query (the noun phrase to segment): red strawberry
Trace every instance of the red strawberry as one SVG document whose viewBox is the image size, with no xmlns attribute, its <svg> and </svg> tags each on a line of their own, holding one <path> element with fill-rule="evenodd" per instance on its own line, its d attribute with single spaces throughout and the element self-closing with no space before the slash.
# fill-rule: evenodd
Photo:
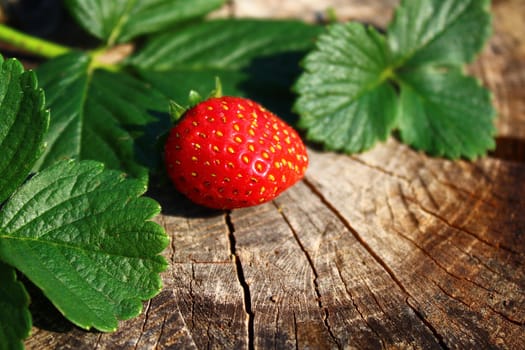
<svg viewBox="0 0 525 350">
<path fill-rule="evenodd" d="M 198 104 L 185 112 L 180 120 L 171 130 L 165 146 L 165 156 L 168 172 L 176 188 L 194 202 L 207 207 L 222 209 L 228 209 L 251 206 L 272 200 L 303 177 L 308 164 L 307 151 L 296 131 L 268 110 L 249 99 L 225 96 L 211 98 Z"/>
</svg>

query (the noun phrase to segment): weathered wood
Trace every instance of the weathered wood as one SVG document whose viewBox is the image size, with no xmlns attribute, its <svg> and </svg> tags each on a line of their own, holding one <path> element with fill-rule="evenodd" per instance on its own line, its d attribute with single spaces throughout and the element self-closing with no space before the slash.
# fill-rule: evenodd
<svg viewBox="0 0 525 350">
<path fill-rule="evenodd" d="M 429 158 L 392 139 L 368 152 L 353 157 L 310 149 L 311 165 L 304 180 L 273 202 L 256 207 L 228 212 L 213 212 L 194 206 L 167 186 L 153 189 L 151 194 L 160 201 L 164 209 L 158 220 L 172 237 L 172 245 L 164 252 L 171 265 L 163 275 L 165 287 L 161 294 L 144 305 L 144 311 L 138 318 L 123 322 L 115 334 L 85 332 L 72 326 L 55 312 L 43 315 L 37 313 L 32 337 L 25 342 L 28 349 L 58 348 L 62 349 L 267 348 L 425 348 L 485 348 L 518 349 L 525 345 L 525 27 L 523 21 L 525 2 L 518 0 L 493 0 L 495 34 L 479 59 L 470 69 L 493 91 L 498 113 L 498 147 L 489 157 L 471 163 Z M 395 0 L 371 1 L 276 1 L 234 0 L 222 13 L 237 16 L 301 17 L 306 20 L 315 20 L 315 13 L 333 5 L 341 19 L 357 19 L 383 26 L 389 19 Z"/>
<path fill-rule="evenodd" d="M 502 170 L 500 161 L 487 160 L 476 163 L 475 167 L 469 164 L 430 160 L 392 141 L 361 157 L 343 159 L 338 156 L 312 152 L 313 167 L 319 167 L 319 171 L 313 170 L 307 179 L 325 202 L 351 230 L 373 259 L 382 266 L 406 297 L 407 303 L 432 331 L 443 345 L 464 348 L 472 346 L 485 348 L 494 345 L 505 345 L 510 348 L 517 348 L 525 342 L 524 322 L 525 318 L 525 303 L 523 271 L 524 239 L 520 232 L 524 222 L 520 215 L 524 204 L 519 194 L 525 190 L 523 169 L 521 165 L 507 172 Z M 503 186 L 494 189 L 494 181 L 499 181 L 503 176 L 508 182 Z M 335 176 L 346 185 L 334 187 L 332 180 Z M 345 163 L 343 168 L 336 163 Z"/>
</svg>

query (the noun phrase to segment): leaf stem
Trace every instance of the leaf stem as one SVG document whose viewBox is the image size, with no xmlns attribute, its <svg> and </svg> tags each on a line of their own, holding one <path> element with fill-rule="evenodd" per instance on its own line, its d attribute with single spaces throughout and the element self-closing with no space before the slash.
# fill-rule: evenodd
<svg viewBox="0 0 525 350">
<path fill-rule="evenodd" d="M 396 80 L 396 75 L 395 68 L 391 66 L 389 66 L 381 73 L 380 78 L 380 82 L 383 82 L 389 80 Z"/>
<path fill-rule="evenodd" d="M 47 58 L 51 58 L 56 57 L 71 51 L 71 48 L 57 44 L 20 32 L 0 23 L 0 40 L 23 50 L 29 53 L 38 55 L 39 56 Z"/>
<path fill-rule="evenodd" d="M 130 12 L 135 4 L 136 0 L 131 0 L 133 1 L 128 1 L 128 3 L 122 15 L 119 19 L 117 23 L 111 32 L 107 42 L 107 47 L 111 47 L 115 45 L 122 31 L 122 29 L 126 23 L 129 19 L 129 16 Z"/>
<path fill-rule="evenodd" d="M 131 43 L 127 43 L 125 44 L 118 45 L 111 47 L 107 47 L 105 46 L 95 50 L 90 51 L 90 55 L 92 59 L 90 66 L 90 70 L 94 70 L 98 68 L 103 68 L 107 70 L 115 72 L 120 70 L 122 67 L 121 62 L 134 52 L 134 45 Z"/>
</svg>

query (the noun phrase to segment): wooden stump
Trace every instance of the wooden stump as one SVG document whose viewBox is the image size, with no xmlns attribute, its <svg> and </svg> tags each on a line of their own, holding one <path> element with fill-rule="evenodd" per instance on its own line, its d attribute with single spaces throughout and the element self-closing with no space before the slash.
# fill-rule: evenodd
<svg viewBox="0 0 525 350">
<path fill-rule="evenodd" d="M 56 314 L 36 315 L 33 335 L 25 342 L 28 349 L 112 349 L 217 348 L 234 349 L 257 348 L 298 348 L 302 349 L 383 348 L 478 348 L 523 349 L 525 345 L 525 23 L 525 2 L 518 0 L 493 0 L 495 35 L 471 70 L 493 91 L 498 113 L 498 148 L 487 158 L 474 162 L 454 162 L 426 157 L 392 139 L 368 152 L 353 157 L 310 149 L 311 165 L 304 180 L 273 202 L 256 207 L 228 212 L 212 212 L 194 206 L 169 187 L 153 189 L 152 195 L 160 201 L 164 209 L 158 220 L 171 236 L 171 245 L 164 253 L 171 265 L 163 275 L 165 287 L 160 295 L 144 304 L 144 311 L 138 318 L 121 323 L 119 330 L 112 334 L 82 331 L 72 326 Z M 263 8 L 266 16 L 315 18 L 315 10 L 323 10 L 318 1 L 274 1 L 234 0 L 225 11 L 236 16 L 260 15 Z M 388 22 L 396 1 L 333 1 L 325 2 L 338 8 L 342 19 L 356 19 L 382 25 Z"/>
</svg>

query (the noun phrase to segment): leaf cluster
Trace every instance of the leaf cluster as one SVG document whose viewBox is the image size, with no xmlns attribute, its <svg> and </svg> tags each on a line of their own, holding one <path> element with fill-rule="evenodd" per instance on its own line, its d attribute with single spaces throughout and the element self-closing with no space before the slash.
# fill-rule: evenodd
<svg viewBox="0 0 525 350">
<path fill-rule="evenodd" d="M 303 60 L 304 72 L 294 86 L 299 96 L 293 108 L 300 114 L 299 125 L 306 130 L 308 139 L 321 143 L 328 149 L 354 153 L 371 148 L 376 142 L 384 140 L 396 129 L 401 140 L 417 149 L 433 155 L 455 159 L 461 157 L 474 159 L 495 146 L 493 120 L 495 116 L 490 94 L 478 81 L 464 73 L 465 64 L 471 62 L 489 37 L 491 30 L 490 2 L 486 0 L 402 0 L 384 35 L 372 27 L 357 23 L 333 24 L 320 36 L 315 49 Z"/>
<path fill-rule="evenodd" d="M 203 20 L 208 13 L 224 4 L 224 0 L 175 0 L 102 1 L 68 0 L 63 3 L 81 27 L 100 43 L 97 49 L 78 50 L 36 39 L 0 25 L 0 38 L 50 59 L 38 67 L 36 72 L 25 72 L 16 60 L 1 61 L 0 92 L 0 144 L 2 148 L 0 190 L 0 349 L 20 348 L 31 327 L 31 319 L 28 309 L 29 297 L 18 277 L 22 275 L 43 291 L 61 313 L 79 327 L 107 331 L 116 330 L 118 320 L 134 317 L 140 312 L 142 300 L 149 299 L 161 290 L 159 274 L 166 266 L 166 262 L 159 254 L 168 242 L 163 229 L 149 220 L 161 210 L 156 202 L 144 196 L 150 171 L 158 165 L 157 138 L 171 127 L 168 112 L 170 100 L 183 100 L 190 90 L 211 91 L 216 76 L 220 77 L 226 94 L 254 97 L 277 111 L 289 111 L 292 96 L 289 87 L 299 74 L 298 60 L 311 48 L 320 28 L 296 21 L 228 20 Z M 130 48 L 132 53 L 114 61 L 111 55 Z"/>
<path fill-rule="evenodd" d="M 156 295 L 162 289 L 159 273 L 166 268 L 166 260 L 158 254 L 167 246 L 168 239 L 162 227 L 149 220 L 161 211 L 157 202 L 141 196 L 147 188 L 144 181 L 127 179 L 121 172 L 105 170 L 101 162 L 67 160 L 58 162 L 29 177 L 31 169 L 45 149 L 44 141 L 50 118 L 49 112 L 45 107 L 44 91 L 38 87 L 35 72 L 25 70 L 16 59 L 4 60 L 0 55 L 0 143 L 2 155 L 0 165 L 2 176 L 0 180 L 0 349 L 20 349 L 31 328 L 31 316 L 29 310 L 29 296 L 24 285 L 18 278 L 19 272 L 36 285 L 66 317 L 80 327 L 111 331 L 116 329 L 118 320 L 134 317 L 141 311 L 143 301 Z"/>
</svg>

